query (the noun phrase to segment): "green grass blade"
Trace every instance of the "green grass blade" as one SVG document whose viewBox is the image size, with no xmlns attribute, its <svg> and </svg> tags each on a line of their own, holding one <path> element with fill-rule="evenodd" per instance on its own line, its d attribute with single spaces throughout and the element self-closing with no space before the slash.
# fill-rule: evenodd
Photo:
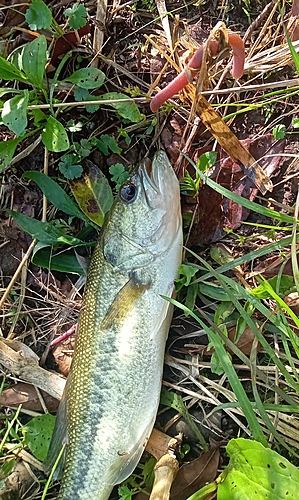
<svg viewBox="0 0 299 500">
<path fill-rule="evenodd" d="M 284 222 L 293 224 L 294 218 L 291 216 L 264 207 L 254 202 L 250 201 L 243 197 L 234 193 L 229 190 L 218 184 L 200 171 L 194 162 L 188 157 L 184 155 L 186 158 L 195 169 L 202 181 L 214 190 L 222 195 L 227 198 L 232 200 L 248 209 L 265 216 L 271 218 L 279 220 L 280 222 Z"/>
<path fill-rule="evenodd" d="M 271 253 L 291 245 L 292 241 L 292 236 L 281 239 L 282 240 L 266 245 L 261 248 L 257 250 L 252 251 L 245 255 L 237 258 L 223 265 L 217 269 L 218 273 L 223 274 L 233 269 L 246 263 L 259 258 L 263 256 Z M 213 276 L 213 271 L 206 272 L 207 273 L 195 280 L 195 282 L 200 282 L 205 281 Z M 196 254 L 189 249 L 187 249 L 188 252 L 197 258 L 197 254 Z M 299 233 L 296 237 L 296 241 L 299 242 Z"/>
<path fill-rule="evenodd" d="M 167 301 L 168 300 L 186 313 L 192 316 L 201 326 L 206 332 L 212 344 L 226 374 L 233 391 L 235 394 L 239 402 L 246 419 L 247 419 L 248 425 L 254 439 L 260 442 L 265 446 L 267 446 L 267 440 L 259 423 L 251 404 L 232 364 L 231 360 L 222 343 L 218 335 L 210 328 L 193 312 L 186 307 L 175 300 L 164 297 Z"/>
</svg>

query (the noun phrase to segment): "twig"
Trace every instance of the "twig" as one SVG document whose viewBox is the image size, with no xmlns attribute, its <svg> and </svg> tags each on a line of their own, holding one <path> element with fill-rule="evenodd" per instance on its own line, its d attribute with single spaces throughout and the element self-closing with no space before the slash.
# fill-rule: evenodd
<svg viewBox="0 0 299 500">
<path fill-rule="evenodd" d="M 4 304 L 10 293 L 18 277 L 21 272 L 24 265 L 25 265 L 29 258 L 38 240 L 34 239 L 30 245 L 26 253 L 22 259 L 10 282 L 0 301 L 0 310 L 4 305 Z"/>
<path fill-rule="evenodd" d="M 26 148 L 15 156 L 14 157 L 11 161 L 10 160 L 9 167 L 10 167 L 16 163 L 24 158 L 25 158 L 38 146 L 41 141 L 41 137 L 40 135 L 37 139 Z M 2 171 L 3 173 L 3 168 Z"/>
<path fill-rule="evenodd" d="M 12 339 L 14 336 L 14 329 L 19 318 L 25 296 L 26 285 L 27 275 L 27 261 L 22 268 L 21 271 L 21 289 L 18 303 L 16 313 L 15 313 L 11 327 L 7 336 L 8 339 Z"/>
<path fill-rule="evenodd" d="M 93 49 L 96 55 L 92 63 L 92 67 L 97 67 L 99 60 L 99 55 L 101 52 L 103 44 L 105 27 L 106 14 L 107 10 L 107 0 L 97 0 L 96 24 L 94 35 L 93 44 Z"/>
<path fill-rule="evenodd" d="M 10 341 L 0 338 L 0 363 L 11 372 L 17 375 L 22 379 L 43 390 L 60 401 L 65 384 L 65 380 L 54 373 L 48 371 L 38 366 L 38 358 L 28 346 L 16 341 Z"/>
<path fill-rule="evenodd" d="M 181 443 L 181 435 L 177 438 L 172 438 L 154 428 L 146 447 L 146 450 L 155 457 L 158 461 L 154 468 L 155 478 L 151 494 L 149 500 L 168 500 L 170 495 L 170 489 L 179 468 L 178 462 L 175 456 L 175 451 Z"/>
<path fill-rule="evenodd" d="M 27 262 L 38 240 L 34 239 L 28 249 L 22 260 L 19 265 L 6 290 L 0 301 L 0 310 L 3 306 L 12 288 L 20 273 L 22 273 L 21 282 L 21 291 L 20 298 L 18 306 L 13 323 L 11 327 L 7 338 L 12 339 L 14 335 L 13 334 L 14 328 L 19 317 L 23 302 L 25 294 L 25 288 L 27 276 Z M 48 172 L 48 162 L 49 154 L 47 148 L 45 148 L 44 155 L 44 172 L 47 176 Z M 47 199 L 43 194 L 43 204 L 42 221 L 45 222 L 46 220 L 47 204 Z M 38 142 L 35 141 L 37 146 Z"/>
</svg>

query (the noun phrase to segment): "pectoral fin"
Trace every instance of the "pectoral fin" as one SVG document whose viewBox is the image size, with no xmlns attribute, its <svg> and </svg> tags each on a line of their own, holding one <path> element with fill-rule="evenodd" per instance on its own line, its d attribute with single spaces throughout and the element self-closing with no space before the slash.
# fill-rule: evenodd
<svg viewBox="0 0 299 500">
<path fill-rule="evenodd" d="M 117 326 L 122 323 L 127 316 L 128 316 L 135 306 L 137 302 L 149 287 L 149 285 L 140 284 L 132 277 L 120 290 L 117 294 L 114 300 L 108 309 L 106 315 L 102 321 L 101 326 L 101 330 L 107 330 Z"/>
</svg>

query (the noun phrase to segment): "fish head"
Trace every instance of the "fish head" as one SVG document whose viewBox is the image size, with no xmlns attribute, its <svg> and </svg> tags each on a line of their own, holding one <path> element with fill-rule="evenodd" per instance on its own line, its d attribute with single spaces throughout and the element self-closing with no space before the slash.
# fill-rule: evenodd
<svg viewBox="0 0 299 500">
<path fill-rule="evenodd" d="M 179 183 L 167 156 L 162 150 L 154 155 L 153 162 L 143 161 L 125 184 L 121 188 L 113 206 L 107 217 L 107 220 L 103 229 L 103 250 L 105 258 L 119 271 L 125 273 L 132 269 L 148 265 L 159 255 L 168 252 L 172 245 L 182 244 L 182 230 Z"/>
</svg>

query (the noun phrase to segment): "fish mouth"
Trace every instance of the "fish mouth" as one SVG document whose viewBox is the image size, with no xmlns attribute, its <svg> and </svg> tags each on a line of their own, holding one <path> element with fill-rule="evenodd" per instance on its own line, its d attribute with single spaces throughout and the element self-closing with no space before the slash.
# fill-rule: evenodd
<svg viewBox="0 0 299 500">
<path fill-rule="evenodd" d="M 149 191 L 153 191 L 156 195 L 160 193 L 160 189 L 159 180 L 157 173 L 157 168 L 155 168 L 155 164 L 148 158 L 146 158 L 139 167 L 138 172 L 146 197 L 149 193 Z"/>
<path fill-rule="evenodd" d="M 153 162 L 148 158 L 143 161 L 139 168 L 139 173 L 145 192 L 153 191 L 155 195 L 164 194 L 167 190 L 167 185 L 171 182 L 170 178 L 175 175 L 174 173 L 167 156 L 164 151 L 159 151 L 154 155 Z"/>
</svg>

